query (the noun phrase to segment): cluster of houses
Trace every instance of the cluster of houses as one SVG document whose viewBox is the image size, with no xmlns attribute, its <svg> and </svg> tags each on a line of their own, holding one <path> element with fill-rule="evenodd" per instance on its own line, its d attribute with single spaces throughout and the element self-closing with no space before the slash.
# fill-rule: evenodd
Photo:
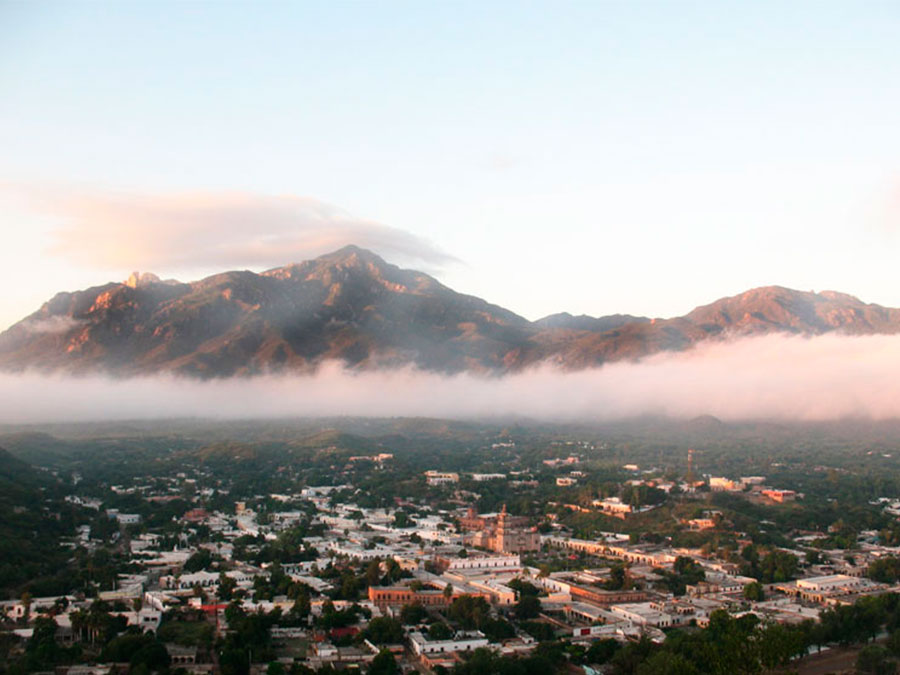
<svg viewBox="0 0 900 675">
<path fill-rule="evenodd" d="M 815 617 L 822 608 L 851 602 L 864 595 L 899 590 L 862 577 L 867 564 L 884 555 L 897 555 L 898 550 L 863 541 L 852 562 L 840 551 L 827 555 L 828 564 L 806 565 L 806 578 L 766 586 L 764 599 L 752 602 L 744 597 L 745 587 L 756 580 L 741 575 L 739 567 L 700 550 L 630 543 L 627 535 L 608 533 L 594 539 L 573 538 L 560 527 L 541 535 L 529 520 L 506 512 L 478 513 L 474 509 L 440 510 L 419 506 L 400 524 L 397 508 L 365 508 L 350 501 L 335 502 L 335 493 L 353 494 L 353 485 L 306 487 L 294 494 L 261 495 L 271 506 L 263 517 L 244 501 L 235 503 L 234 514 L 193 507 L 180 518 L 186 534 L 203 529 L 215 535 L 195 545 L 185 535 L 175 547 L 153 531 L 127 539 L 133 566 L 141 571 L 118 579 L 117 588 L 98 594 L 131 624 L 145 631 L 158 631 L 165 611 L 187 605 L 205 613 L 219 633 L 229 630 L 223 602 L 217 598 L 223 581 L 245 591 L 241 601 L 247 611 L 291 610 L 294 601 L 286 597 L 257 598 L 253 590 L 258 579 L 270 576 L 272 565 L 253 565 L 234 557 L 238 538 L 271 541 L 300 522 L 321 527 L 302 541 L 309 559 L 281 567 L 291 578 L 312 590 L 311 616 L 307 625 L 275 626 L 272 634 L 282 640 L 302 640 L 307 646 L 302 655 L 283 653 L 286 664 L 299 657 L 312 666 L 367 663 L 383 646 L 364 642 L 348 646 L 333 633 L 315 628 L 328 602 L 340 611 L 349 601 L 328 601 L 334 582 L 321 571 L 350 562 L 358 567 L 378 560 L 385 574 L 390 563 L 403 571 L 403 577 L 386 585 L 370 585 L 359 602 L 368 615 L 349 629 L 363 631 L 368 621 L 381 616 L 398 617 L 405 606 L 417 604 L 429 610 L 444 610 L 462 596 L 482 598 L 499 614 L 507 614 L 521 598 L 518 589 L 524 580 L 539 590 L 540 613 L 536 620 L 546 623 L 558 637 L 585 642 L 605 637 L 628 642 L 643 636 L 662 642 L 666 628 L 706 624 L 714 611 L 722 609 L 736 614 L 750 612 L 771 620 L 792 623 Z M 529 652 L 537 642 L 518 626 L 515 635 L 495 643 L 479 631 L 464 631 L 432 640 L 424 626 L 407 626 L 406 644 L 387 646 L 403 659 L 412 660 L 425 669 L 451 665 L 466 653 L 483 646 L 508 655 Z M 91 599 L 70 596 L 4 602 L 0 607 L 20 637 L 30 636 L 29 619 L 52 613 L 62 641 L 74 640 L 73 617 L 90 606 Z M 707 480 L 711 490 L 742 490 L 779 503 L 797 497 L 792 491 L 767 488 L 763 477 L 745 477 L 738 481 L 712 476 Z M 687 557 L 703 570 L 703 580 L 687 586 L 685 594 L 676 597 L 661 583 L 678 559 Z M 596 568 L 553 572 L 528 563 L 527 559 L 548 554 L 596 557 Z M 167 644 L 173 663 L 192 672 L 210 672 L 213 664 L 198 662 L 197 651 Z M 621 518 L 640 509 L 615 498 L 596 500 L 591 507 Z M 716 527 L 721 513 L 711 510 L 683 522 L 693 531 Z M 185 563 L 204 548 L 216 559 L 205 569 L 185 571 Z M 460 474 L 429 470 L 424 477 L 432 485 L 458 483 Z M 110 509 L 105 513 L 124 526 L 140 523 L 140 517 Z M 627 566 L 626 583 L 610 584 L 614 562 Z M 579 464 L 575 455 L 543 462 L 554 468 Z M 473 481 L 507 480 L 507 474 L 471 474 Z M 389 454 L 351 458 L 357 462 L 387 462 Z M 91 546 L 90 529 L 79 532 L 79 543 Z M 83 499 L 83 506 L 100 510 L 103 505 Z M 666 491 L 673 486 L 659 482 L 652 485 Z"/>
</svg>

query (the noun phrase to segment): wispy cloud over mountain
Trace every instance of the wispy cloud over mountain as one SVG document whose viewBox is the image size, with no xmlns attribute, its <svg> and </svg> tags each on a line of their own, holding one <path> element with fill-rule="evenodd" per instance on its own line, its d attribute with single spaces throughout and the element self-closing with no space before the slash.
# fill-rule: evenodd
<svg viewBox="0 0 900 675">
<path fill-rule="evenodd" d="M 406 231 L 352 215 L 335 206 L 310 197 L 291 195 L 266 195 L 243 192 L 200 192 L 157 194 L 142 194 L 54 185 L 5 185 L 3 190 L 24 197 L 30 207 L 60 220 L 49 253 L 86 266 L 110 269 L 138 269 L 174 272 L 183 269 L 212 268 L 268 268 L 314 257 L 351 243 L 363 246 L 403 261 L 436 268 L 455 259 L 424 239 Z"/>
</svg>

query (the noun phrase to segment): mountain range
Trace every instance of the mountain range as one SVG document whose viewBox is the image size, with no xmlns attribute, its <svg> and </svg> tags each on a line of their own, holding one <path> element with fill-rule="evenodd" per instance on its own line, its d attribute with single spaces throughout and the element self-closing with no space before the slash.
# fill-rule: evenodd
<svg viewBox="0 0 900 675">
<path fill-rule="evenodd" d="M 325 361 L 336 360 L 358 370 L 407 366 L 443 373 L 473 372 L 503 374 L 545 361 L 573 370 L 625 359 L 637 359 L 662 351 L 685 350 L 702 341 L 737 336 L 782 333 L 817 335 L 835 331 L 850 334 L 883 334 L 900 332 L 900 310 L 867 303 L 838 292 L 804 292 L 776 286 L 758 288 L 699 307 L 683 317 L 661 319 L 624 315 L 596 317 L 555 314 L 533 322 L 480 298 L 455 292 L 427 274 L 399 268 L 367 250 L 352 245 L 315 259 L 262 272 L 230 271 L 190 283 L 161 279 L 151 274 L 134 274 L 126 281 L 56 295 L 38 310 L 0 334 L 0 370 L 108 374 L 128 376 L 165 372 L 207 378 L 289 371 L 309 372 Z"/>
</svg>

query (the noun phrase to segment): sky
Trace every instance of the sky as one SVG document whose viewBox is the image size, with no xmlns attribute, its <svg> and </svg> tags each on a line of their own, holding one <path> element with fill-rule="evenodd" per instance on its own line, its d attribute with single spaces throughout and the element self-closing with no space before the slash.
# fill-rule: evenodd
<svg viewBox="0 0 900 675">
<path fill-rule="evenodd" d="M 805 290 L 840 290 L 883 305 L 900 306 L 900 5 L 894 2 L 348 2 L 0 1 L 0 330 L 35 310 L 55 293 L 125 279 L 134 269 L 189 281 L 223 269 L 261 270 L 318 255 L 351 242 L 372 248 L 390 261 L 429 272 L 456 290 L 474 294 L 533 319 L 558 311 L 603 315 L 617 312 L 666 317 L 760 285 L 777 284 Z"/>
</svg>

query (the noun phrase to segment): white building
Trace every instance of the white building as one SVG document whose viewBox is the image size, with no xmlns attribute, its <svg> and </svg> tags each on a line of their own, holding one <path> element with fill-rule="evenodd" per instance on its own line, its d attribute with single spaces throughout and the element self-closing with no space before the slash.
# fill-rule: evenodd
<svg viewBox="0 0 900 675">
<path fill-rule="evenodd" d="M 515 555 L 479 556 L 472 556 L 465 558 L 455 558 L 450 561 L 447 571 L 453 572 L 460 571 L 517 571 L 521 569 L 521 557 L 517 554 Z"/>
<path fill-rule="evenodd" d="M 610 606 L 610 611 L 621 616 L 636 625 L 643 626 L 650 626 L 658 628 L 665 628 L 673 626 L 673 618 L 668 614 L 660 611 L 653 607 L 652 603 L 648 602 L 642 603 L 633 603 L 614 605 Z"/>
<path fill-rule="evenodd" d="M 425 472 L 428 485 L 435 485 L 457 483 L 459 482 L 459 474 L 450 472 L 442 472 L 431 470 Z"/>
<path fill-rule="evenodd" d="M 797 580 L 796 585 L 797 587 L 806 591 L 819 592 L 834 592 L 855 590 L 860 588 L 865 584 L 863 579 L 840 574 L 815 577 Z"/>
<path fill-rule="evenodd" d="M 633 509 L 632 505 L 622 502 L 620 498 L 616 497 L 610 497 L 612 498 L 593 500 L 592 505 L 599 508 L 605 513 L 613 515 L 620 516 L 632 513 Z"/>
<path fill-rule="evenodd" d="M 121 513 L 116 509 L 108 509 L 107 514 L 111 519 L 115 519 L 120 525 L 126 525 L 137 524 L 141 522 L 141 517 L 139 514 L 125 513 Z"/>
<path fill-rule="evenodd" d="M 709 476 L 709 486 L 712 491 L 739 491 L 743 489 L 743 485 L 736 481 L 723 477 L 719 477 Z"/>
<path fill-rule="evenodd" d="M 201 588 L 207 588 L 218 585 L 219 577 L 219 573 L 203 571 L 197 571 L 199 572 L 184 574 L 178 577 L 174 576 L 164 576 L 160 578 L 160 587 L 175 590 L 189 590 L 197 586 Z"/>
<path fill-rule="evenodd" d="M 488 646 L 488 640 L 481 631 L 459 632 L 452 640 L 429 640 L 419 632 L 412 632 L 409 636 L 414 652 L 418 655 L 430 655 L 469 651 Z"/>
</svg>

